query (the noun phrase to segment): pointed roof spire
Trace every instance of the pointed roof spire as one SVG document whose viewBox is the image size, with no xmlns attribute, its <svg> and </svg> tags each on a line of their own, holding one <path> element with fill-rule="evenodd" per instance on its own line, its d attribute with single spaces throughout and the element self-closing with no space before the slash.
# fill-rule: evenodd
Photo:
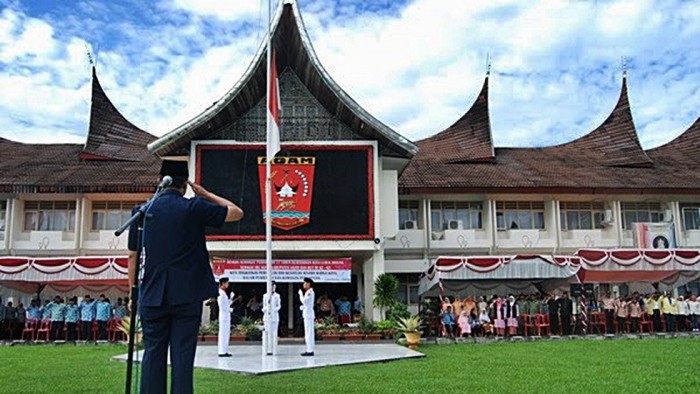
<svg viewBox="0 0 700 394">
<path fill-rule="evenodd" d="M 631 111 L 628 96 L 626 71 L 623 75 L 621 92 L 617 103 L 608 118 L 598 127 L 588 134 L 574 141 L 554 147 L 548 148 L 571 150 L 571 154 L 575 155 L 581 152 L 588 152 L 597 157 L 601 164 L 613 167 L 653 167 L 653 162 L 642 148 L 638 138 Z"/>
<path fill-rule="evenodd" d="M 481 90 L 473 104 L 465 114 L 452 125 L 443 131 L 418 143 L 420 148 L 419 155 L 434 158 L 440 161 L 456 163 L 481 162 L 494 162 L 496 158 L 493 144 L 488 103 L 489 71 L 488 71 Z"/>
<path fill-rule="evenodd" d="M 156 139 L 154 136 L 140 129 L 127 120 L 116 108 L 106 95 L 97 76 L 95 67 L 92 66 L 92 95 L 89 127 L 86 142 L 79 158 L 90 160 L 109 160 L 136 161 L 141 159 L 144 154 L 148 154 L 146 145 Z"/>
</svg>

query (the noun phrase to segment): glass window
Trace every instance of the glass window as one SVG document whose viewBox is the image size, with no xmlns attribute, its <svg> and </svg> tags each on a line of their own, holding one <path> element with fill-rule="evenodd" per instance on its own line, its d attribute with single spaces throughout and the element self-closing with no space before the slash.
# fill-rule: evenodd
<svg viewBox="0 0 700 394">
<path fill-rule="evenodd" d="M 661 203 L 647 202 L 622 202 L 621 204 L 624 229 L 628 230 L 633 229 L 633 223 L 647 223 L 649 222 L 656 223 L 664 221 L 664 212 L 661 207 Z"/>
<path fill-rule="evenodd" d="M 599 229 L 603 227 L 602 223 L 605 217 L 604 203 L 600 202 L 560 202 L 560 221 L 562 230 L 582 230 Z"/>
<path fill-rule="evenodd" d="M 139 201 L 95 201 L 92 203 L 91 228 L 92 231 L 107 230 L 117 230 L 124 222 L 130 218 L 131 214 L 132 208 L 140 203 Z"/>
<path fill-rule="evenodd" d="M 682 214 L 683 222 L 683 230 L 696 230 L 700 229 L 700 203 L 680 203 L 680 209 Z"/>
<path fill-rule="evenodd" d="M 417 223 L 418 221 L 419 207 L 420 201 L 408 200 L 399 200 L 399 229 L 403 230 L 407 229 L 407 222 L 411 221 Z M 408 227 L 410 227 L 414 224 L 408 224 Z M 417 226 L 414 226 L 414 230 L 418 228 Z"/>
<path fill-rule="evenodd" d="M 24 204 L 24 223 L 23 227 L 24 231 L 66 231 L 70 232 L 75 230 L 76 210 L 76 201 L 26 201 Z"/>
<path fill-rule="evenodd" d="M 449 201 L 431 201 L 431 225 L 433 230 L 464 229 L 482 229 L 482 220 L 483 204 L 479 202 Z"/>
<path fill-rule="evenodd" d="M 7 202 L 5 201 L 0 201 L 0 232 L 4 232 L 5 230 L 5 223 L 7 211 Z"/>
<path fill-rule="evenodd" d="M 496 202 L 497 218 L 497 225 L 499 230 L 516 229 L 545 229 L 544 210 L 544 202 L 540 202 L 536 201 L 532 202 L 504 202 L 500 201 Z"/>
</svg>

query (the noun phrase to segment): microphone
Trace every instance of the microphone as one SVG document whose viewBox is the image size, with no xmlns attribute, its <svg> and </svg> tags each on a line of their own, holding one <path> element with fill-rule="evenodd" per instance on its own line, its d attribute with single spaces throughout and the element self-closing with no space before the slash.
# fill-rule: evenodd
<svg viewBox="0 0 700 394">
<path fill-rule="evenodd" d="M 162 189 L 167 187 L 171 185 L 173 181 L 173 177 L 167 175 L 163 177 L 159 185 L 158 184 L 158 189 Z"/>
</svg>

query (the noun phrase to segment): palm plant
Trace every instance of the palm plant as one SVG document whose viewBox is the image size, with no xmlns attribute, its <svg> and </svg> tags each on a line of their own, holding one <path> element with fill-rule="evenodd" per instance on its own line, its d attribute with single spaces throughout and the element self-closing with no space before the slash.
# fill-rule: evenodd
<svg viewBox="0 0 700 394">
<path fill-rule="evenodd" d="M 379 308 L 383 316 L 385 311 L 393 305 L 396 301 L 399 284 L 398 279 L 392 274 L 386 273 L 379 275 L 375 281 L 374 288 L 374 295 L 373 302 L 374 306 Z"/>
</svg>

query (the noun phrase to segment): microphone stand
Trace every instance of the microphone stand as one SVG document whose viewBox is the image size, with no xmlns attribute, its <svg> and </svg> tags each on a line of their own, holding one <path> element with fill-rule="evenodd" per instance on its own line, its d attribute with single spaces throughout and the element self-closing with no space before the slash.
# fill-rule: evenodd
<svg viewBox="0 0 700 394">
<path fill-rule="evenodd" d="M 137 229 L 136 260 L 137 265 L 135 282 L 131 287 L 131 300 L 130 321 L 128 345 L 127 365 L 125 387 L 125 394 L 131 394 L 131 389 L 134 351 L 136 324 L 139 292 L 139 278 L 141 266 L 142 238 L 146 213 L 150 206 L 162 195 L 164 188 L 159 186 L 151 199 L 147 202 L 141 205 L 138 209 L 114 234 L 118 237 L 134 223 L 138 223 Z"/>
</svg>

